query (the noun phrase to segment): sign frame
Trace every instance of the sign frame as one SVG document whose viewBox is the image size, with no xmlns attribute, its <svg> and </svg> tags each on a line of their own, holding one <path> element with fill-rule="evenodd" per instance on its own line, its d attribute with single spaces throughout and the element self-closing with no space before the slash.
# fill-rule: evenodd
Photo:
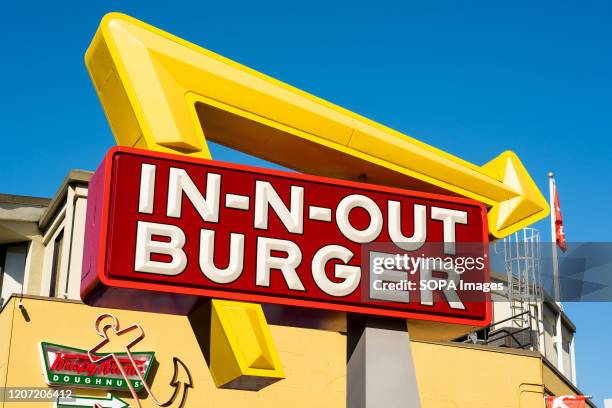
<svg viewBox="0 0 612 408">
<path fill-rule="evenodd" d="M 203 298 L 232 300 L 257 303 L 269 303 L 284 306 L 320 309 L 330 311 L 363 314 L 387 318 L 399 318 L 480 327 L 489 326 L 492 316 L 490 293 L 486 293 L 484 315 L 481 319 L 394 310 L 374 306 L 364 306 L 250 293 L 229 292 L 224 290 L 175 286 L 151 282 L 133 281 L 112 278 L 105 275 L 105 268 L 110 210 L 112 159 L 116 153 L 131 153 L 142 156 L 196 164 L 209 163 L 232 170 L 256 172 L 272 176 L 287 177 L 287 172 L 283 171 L 171 154 L 134 148 L 115 146 L 110 149 L 100 167 L 90 182 L 90 193 L 88 201 L 88 218 L 93 215 L 96 219 L 95 226 L 86 228 L 81 287 L 81 297 L 86 303 L 94 306 L 111 307 L 185 315 L 188 315 Z M 384 193 L 406 195 L 407 190 L 396 188 L 296 173 L 291 175 L 295 179 L 328 183 L 332 180 L 334 185 L 350 188 L 371 189 Z M 435 200 L 479 207 L 482 215 L 482 237 L 488 240 L 487 210 L 484 204 L 470 199 L 409 190 L 410 195 L 427 200 Z M 109 295 L 123 298 L 109 304 L 106 300 Z M 486 280 L 490 280 L 490 269 L 487 264 L 484 271 Z M 134 295 L 138 301 L 130 300 Z"/>
</svg>

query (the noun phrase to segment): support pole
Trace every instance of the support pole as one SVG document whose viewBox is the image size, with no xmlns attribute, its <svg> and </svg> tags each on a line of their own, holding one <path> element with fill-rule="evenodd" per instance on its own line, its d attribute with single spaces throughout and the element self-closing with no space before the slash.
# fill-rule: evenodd
<svg viewBox="0 0 612 408">
<path fill-rule="evenodd" d="M 549 171 L 549 192 L 551 213 L 550 217 L 551 231 L 551 240 L 552 262 L 553 273 L 554 299 L 558 307 L 558 314 L 556 318 L 556 331 L 555 342 L 557 354 L 557 368 L 561 373 L 568 374 L 564 371 L 563 362 L 563 342 L 562 319 L 563 307 L 561 303 L 560 289 L 559 272 L 557 248 L 556 229 L 556 216 L 555 201 L 554 199 L 556 186 L 553 173 Z"/>
<path fill-rule="evenodd" d="M 562 309 L 560 292 L 559 271 L 558 263 L 557 244 L 556 235 L 555 202 L 554 198 L 556 186 L 553 172 L 548 172 L 549 180 L 549 196 L 550 216 L 551 238 L 551 242 L 553 277 L 554 299 L 558 306 Z"/>
<path fill-rule="evenodd" d="M 391 320 L 370 317 L 354 316 L 349 316 L 347 339 L 347 408 L 420 408 L 419 394 L 406 321 L 401 319 Z"/>
</svg>

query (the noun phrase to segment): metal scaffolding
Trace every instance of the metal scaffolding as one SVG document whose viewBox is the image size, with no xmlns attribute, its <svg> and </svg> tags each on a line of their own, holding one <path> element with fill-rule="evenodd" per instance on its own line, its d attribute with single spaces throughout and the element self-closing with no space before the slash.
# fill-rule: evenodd
<svg viewBox="0 0 612 408">
<path fill-rule="evenodd" d="M 508 284 L 507 293 L 511 314 L 514 318 L 510 319 L 513 329 L 528 332 L 531 340 L 531 349 L 540 349 L 541 339 L 541 308 L 543 297 L 541 270 L 540 234 L 538 230 L 533 228 L 525 228 L 503 239 L 505 266 Z"/>
</svg>

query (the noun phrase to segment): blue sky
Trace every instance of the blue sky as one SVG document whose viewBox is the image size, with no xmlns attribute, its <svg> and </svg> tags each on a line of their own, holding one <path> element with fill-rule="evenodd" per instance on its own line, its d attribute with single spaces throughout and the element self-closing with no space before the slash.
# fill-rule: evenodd
<svg viewBox="0 0 612 408">
<path fill-rule="evenodd" d="M 557 177 L 567 237 L 578 242 L 612 240 L 611 192 L 612 70 L 612 2 L 527 1 L 506 2 L 474 1 L 335 2 L 314 0 L 297 7 L 293 2 L 253 2 L 245 6 L 235 2 L 154 2 L 88 2 L 11 2 L 5 5 L 0 32 L 3 56 L 0 67 L 2 95 L 0 114 L 4 152 L 0 164 L 0 192 L 51 197 L 68 170 L 75 168 L 94 169 L 114 140 L 84 66 L 83 56 L 102 15 L 110 11 L 121 11 L 426 142 L 480 165 L 507 149 L 515 150 L 542 190 L 547 194 L 547 172 L 552 169 Z M 596 396 L 596 401 L 612 396 L 610 373 L 612 355 L 604 354 L 612 337 L 612 307 L 611 303 L 567 304 L 566 309 L 578 327 L 576 345 L 579 384 L 584 392 Z M 218 159 L 233 161 L 245 159 L 223 149 L 214 149 Z M 548 223 L 538 223 L 545 240 L 550 239 Z"/>
</svg>

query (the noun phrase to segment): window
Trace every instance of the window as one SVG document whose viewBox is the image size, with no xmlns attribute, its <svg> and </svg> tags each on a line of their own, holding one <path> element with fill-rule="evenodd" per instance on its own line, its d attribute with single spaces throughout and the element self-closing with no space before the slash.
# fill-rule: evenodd
<svg viewBox="0 0 612 408">
<path fill-rule="evenodd" d="M 557 357 L 557 350 L 554 341 L 557 335 L 557 329 L 556 322 L 557 316 L 555 311 L 545 304 L 543 310 L 544 341 L 545 343 L 545 356 L 553 365 L 557 366 L 558 362 Z"/>
<path fill-rule="evenodd" d="M 12 294 L 18 294 L 22 293 L 25 268 L 25 264 L 28 248 L 28 242 L 5 245 L 0 245 L 0 306 L 4 304 Z"/>
<path fill-rule="evenodd" d="M 54 241 L 53 252 L 52 266 L 50 282 L 49 297 L 57 297 L 60 285 L 59 283 L 61 267 L 62 257 L 62 251 L 64 238 L 64 234 L 62 229 L 56 236 Z"/>
<path fill-rule="evenodd" d="M 573 365 L 572 350 L 572 346 L 573 338 L 574 334 L 568 326 L 564 324 L 562 327 L 562 332 L 563 338 L 562 342 L 563 364 L 564 373 L 566 377 L 573 381 L 575 380 L 573 376 L 574 374 Z"/>
</svg>

